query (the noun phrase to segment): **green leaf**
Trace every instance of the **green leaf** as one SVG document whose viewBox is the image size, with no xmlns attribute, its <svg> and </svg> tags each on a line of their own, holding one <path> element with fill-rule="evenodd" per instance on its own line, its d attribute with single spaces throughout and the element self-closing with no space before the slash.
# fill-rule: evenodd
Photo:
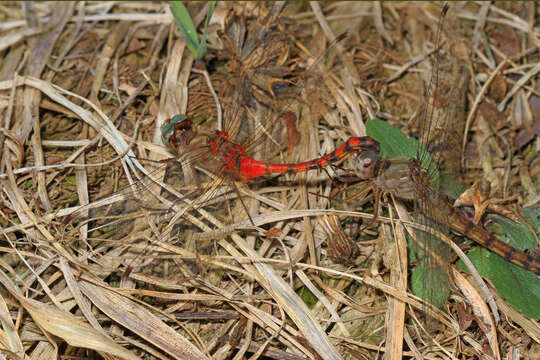
<svg viewBox="0 0 540 360">
<path fill-rule="evenodd" d="M 197 60 L 201 59 L 207 53 L 207 31 L 208 25 L 215 9 L 216 1 L 210 1 L 209 4 L 205 23 L 200 42 L 197 36 L 197 32 L 189 13 L 183 4 L 178 1 L 173 1 L 171 4 L 170 9 L 173 16 L 186 41 L 188 48 L 194 55 Z"/>
<path fill-rule="evenodd" d="M 535 229 L 539 229 L 540 227 L 540 206 L 535 207 L 524 208 L 524 212 L 527 219 Z"/>
<path fill-rule="evenodd" d="M 63 186 L 68 187 L 75 187 L 77 184 L 76 176 L 75 175 L 71 175 L 71 176 L 66 177 L 63 182 Z"/>
<path fill-rule="evenodd" d="M 420 260 L 419 264 L 413 269 L 411 277 L 411 291 L 416 295 L 422 298 L 435 306 L 440 307 L 444 305 L 450 293 L 450 287 L 446 271 L 441 267 L 436 265 L 412 239 L 408 237 L 409 249 L 409 261 L 414 262 Z M 384 121 L 376 119 L 372 119 L 367 122 L 366 127 L 367 134 L 379 142 L 381 146 L 381 156 L 388 159 L 403 158 L 413 159 L 417 157 L 418 150 L 422 148 L 416 139 L 408 137 L 399 129 Z M 417 233 L 418 240 L 432 248 L 436 247 L 435 252 L 440 254 L 441 248 L 444 244 L 438 239 L 429 234 L 419 231 Z M 431 157 L 427 156 L 423 160 L 423 165 L 424 169 L 432 168 L 428 172 L 432 174 L 432 182 L 438 187 L 439 172 L 433 167 L 434 163 Z"/>
<path fill-rule="evenodd" d="M 525 315 L 536 320 L 540 319 L 540 277 L 529 271 L 507 262 L 501 257 L 483 248 L 477 248 L 469 253 L 469 257 L 482 276 L 489 278 L 502 296 Z M 413 293 L 427 300 L 434 305 L 442 306 L 449 294 L 446 290 L 447 276 L 441 268 L 433 268 L 418 246 L 410 246 L 411 261 L 424 258 L 417 267 L 413 270 L 411 278 L 411 289 Z M 398 157 L 412 158 L 416 157 L 418 145 L 417 140 L 407 137 L 398 129 L 383 121 L 375 119 L 368 121 L 366 126 L 367 134 L 379 142 L 381 146 L 381 155 L 390 159 Z M 495 222 L 488 229 L 515 248 L 522 250 L 531 249 L 537 244 L 535 236 L 528 227 L 498 215 L 491 215 Z M 524 210 L 527 218 L 533 228 L 540 228 L 540 208 L 530 208 Z M 457 265 L 461 270 L 468 271 L 460 260 Z M 460 192 L 455 185 L 450 187 L 456 193 Z M 424 162 L 424 167 L 431 162 L 430 158 L 428 163 Z M 443 185 L 449 181 L 442 179 Z"/>
<path fill-rule="evenodd" d="M 170 8 L 176 23 L 183 35 L 187 45 L 190 51 L 195 55 L 197 55 L 199 51 L 199 42 L 197 36 L 196 29 L 192 21 L 189 13 L 185 7 L 181 2 L 177 1 L 172 1 Z"/>
<path fill-rule="evenodd" d="M 445 174 L 440 174 L 440 192 L 449 197 L 453 199 L 458 198 L 460 194 L 462 194 L 467 188 L 466 186 Z"/>
<path fill-rule="evenodd" d="M 495 221 L 488 226 L 488 230 L 510 245 L 522 251 L 532 249 L 537 243 L 536 237 L 525 224 L 517 223 L 512 220 L 497 214 L 490 214 L 489 219 Z M 533 227 L 538 228 L 538 224 L 535 225 L 531 216 L 529 221 Z M 533 212 L 525 210 L 530 214 Z"/>
<path fill-rule="evenodd" d="M 379 142 L 381 146 L 381 156 L 391 159 L 399 157 L 412 158 L 416 157 L 418 143 L 416 139 L 407 137 L 401 130 L 389 124 L 388 122 L 376 119 L 367 121 L 366 128 L 367 135 L 370 136 Z"/>
<path fill-rule="evenodd" d="M 451 292 L 450 286 L 446 270 L 442 267 L 424 251 L 423 246 L 432 250 L 431 251 L 444 259 L 450 258 L 451 254 L 451 250 L 448 245 L 432 234 L 423 231 L 417 230 L 415 232 L 417 240 L 423 245 L 420 246 L 411 236 L 407 235 L 408 251 L 409 262 L 420 262 L 412 271 L 411 278 L 411 290 L 413 294 L 422 298 L 435 306 L 440 307 L 445 303 L 447 298 Z M 422 220 L 426 226 L 438 229 L 436 223 L 427 219 Z M 439 228 L 440 231 L 444 230 Z"/>
<path fill-rule="evenodd" d="M 540 319 L 540 277 L 529 271 L 507 262 L 501 257 L 484 248 L 479 247 L 472 251 L 468 255 L 478 271 L 482 276 L 488 278 L 494 285 L 501 296 L 526 316 L 537 321 Z M 468 272 L 468 271 L 460 260 L 457 265 L 462 270 Z"/>
<path fill-rule="evenodd" d="M 414 268 L 411 275 L 411 291 L 416 295 L 427 301 L 434 306 L 440 308 L 445 304 L 447 299 L 451 292 L 448 276 L 445 270 L 441 266 L 436 266 L 425 258 L 417 267 Z"/>
</svg>

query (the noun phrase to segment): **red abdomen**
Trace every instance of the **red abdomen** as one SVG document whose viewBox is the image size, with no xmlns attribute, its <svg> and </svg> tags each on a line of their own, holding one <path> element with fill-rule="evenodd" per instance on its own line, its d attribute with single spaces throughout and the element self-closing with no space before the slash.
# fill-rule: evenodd
<svg viewBox="0 0 540 360">
<path fill-rule="evenodd" d="M 240 160 L 240 174 L 247 179 L 253 179 L 264 175 L 289 173 L 306 171 L 313 169 L 322 168 L 337 162 L 347 156 L 354 153 L 359 153 L 364 151 L 369 152 L 369 156 L 374 158 L 372 162 L 366 162 L 367 166 L 375 163 L 376 157 L 380 149 L 380 145 L 370 137 L 351 137 L 341 146 L 332 152 L 323 156 L 306 162 L 286 164 L 274 164 L 261 162 L 249 157 L 242 157 Z"/>
</svg>

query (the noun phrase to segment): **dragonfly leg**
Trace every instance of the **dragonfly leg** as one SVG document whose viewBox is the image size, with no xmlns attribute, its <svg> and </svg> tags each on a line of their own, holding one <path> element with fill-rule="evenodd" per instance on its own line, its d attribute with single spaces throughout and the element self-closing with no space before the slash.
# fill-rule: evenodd
<svg viewBox="0 0 540 360">
<path fill-rule="evenodd" d="M 235 191 L 237 194 L 238 198 L 248 217 L 252 225 L 255 226 L 255 224 L 252 218 L 247 206 L 244 201 L 243 202 L 242 196 L 236 184 L 234 183 L 233 182 L 233 187 Z"/>
<path fill-rule="evenodd" d="M 374 209 L 373 218 L 370 220 L 374 222 L 377 221 L 379 210 L 381 194 L 381 191 L 379 187 L 375 186 L 374 193 L 375 198 Z"/>
</svg>

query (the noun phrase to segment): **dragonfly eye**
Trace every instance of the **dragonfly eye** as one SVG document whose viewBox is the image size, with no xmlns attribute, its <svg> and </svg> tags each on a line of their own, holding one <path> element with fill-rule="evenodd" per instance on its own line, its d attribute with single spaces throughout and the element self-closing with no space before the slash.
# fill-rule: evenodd
<svg viewBox="0 0 540 360">
<path fill-rule="evenodd" d="M 191 119 L 182 114 L 178 114 L 173 117 L 165 121 L 161 126 L 161 135 L 163 144 L 168 146 L 175 150 L 180 145 L 188 145 L 193 138 L 194 137 L 193 126 Z"/>
<path fill-rule="evenodd" d="M 362 179 L 367 179 L 371 178 L 375 175 L 375 171 L 377 158 L 377 153 L 372 150 L 366 150 L 355 155 L 354 168 L 355 174 Z"/>
</svg>

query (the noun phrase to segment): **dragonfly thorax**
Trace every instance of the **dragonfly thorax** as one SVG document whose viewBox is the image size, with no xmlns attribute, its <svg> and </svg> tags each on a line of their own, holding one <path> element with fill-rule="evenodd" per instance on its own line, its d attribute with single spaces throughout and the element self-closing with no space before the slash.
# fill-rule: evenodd
<svg viewBox="0 0 540 360">
<path fill-rule="evenodd" d="M 413 166 L 413 160 L 404 158 L 399 158 L 395 159 L 378 161 L 381 163 L 376 167 L 378 168 L 377 175 L 374 182 L 376 186 L 380 188 L 384 192 L 391 193 L 402 199 L 412 200 L 416 198 L 415 183 L 411 176 L 411 169 Z"/>
<path fill-rule="evenodd" d="M 230 172 L 237 172 L 237 170 L 240 166 L 240 160 L 247 155 L 244 147 L 233 142 L 229 138 L 228 133 L 217 131 L 214 135 L 209 137 L 208 141 L 208 145 L 213 153 L 219 158 L 221 162 L 225 164 L 225 171 Z"/>
</svg>

